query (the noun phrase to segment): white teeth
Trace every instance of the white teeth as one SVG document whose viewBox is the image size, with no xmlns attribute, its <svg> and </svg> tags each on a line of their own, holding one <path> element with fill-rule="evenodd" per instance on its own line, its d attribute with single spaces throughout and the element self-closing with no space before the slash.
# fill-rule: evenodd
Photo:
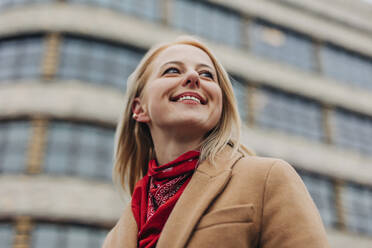
<svg viewBox="0 0 372 248">
<path fill-rule="evenodd" d="M 177 101 L 178 102 L 184 100 L 192 100 L 197 102 L 200 103 L 200 100 L 198 98 L 191 96 L 184 96 L 180 97 Z"/>
</svg>

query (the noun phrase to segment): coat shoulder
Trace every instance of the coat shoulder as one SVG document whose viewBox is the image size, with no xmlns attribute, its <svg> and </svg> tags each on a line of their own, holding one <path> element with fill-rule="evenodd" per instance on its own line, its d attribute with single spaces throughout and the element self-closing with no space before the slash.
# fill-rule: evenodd
<svg viewBox="0 0 372 248">
<path fill-rule="evenodd" d="M 120 218 L 116 224 L 106 237 L 103 244 L 102 248 L 117 248 L 124 247 L 133 248 L 137 247 L 137 233 L 138 231 L 136 222 L 132 213 L 131 206 L 129 203 L 124 210 Z"/>
<path fill-rule="evenodd" d="M 246 172 L 252 173 L 252 171 L 255 171 L 264 173 L 268 173 L 269 172 L 275 167 L 276 170 L 278 170 L 290 172 L 290 171 L 295 172 L 294 168 L 287 162 L 281 159 L 277 158 L 265 157 L 255 156 L 251 156 L 243 155 L 234 165 L 232 168 L 233 171 Z"/>
<path fill-rule="evenodd" d="M 248 181 L 246 179 L 254 180 L 256 183 L 265 184 L 274 180 L 274 181 L 279 183 L 284 182 L 287 180 L 292 180 L 297 183 L 302 184 L 302 181 L 293 166 L 287 162 L 281 159 L 277 158 L 264 157 L 256 156 L 248 156 L 244 155 L 237 161 L 232 168 L 232 175 L 244 181 Z"/>
</svg>

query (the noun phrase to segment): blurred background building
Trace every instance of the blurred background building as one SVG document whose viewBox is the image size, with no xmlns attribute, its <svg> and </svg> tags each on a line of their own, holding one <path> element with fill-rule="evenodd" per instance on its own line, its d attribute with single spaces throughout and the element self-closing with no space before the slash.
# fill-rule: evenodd
<svg viewBox="0 0 372 248">
<path fill-rule="evenodd" d="M 225 66 L 233 79 L 241 116 L 244 121 L 243 142 L 260 155 L 284 158 L 296 168 L 307 186 L 322 216 L 332 247 L 372 247 L 372 4 L 365 0 L 249 0 L 206 0 L 202 1 L 180 0 L 0 0 L 0 248 L 98 248 L 109 229 L 113 226 L 129 198 L 120 199 L 111 182 L 112 159 L 114 130 L 122 107 L 127 78 L 148 48 L 155 43 L 170 40 L 184 33 L 197 35 L 205 39 Z"/>
</svg>

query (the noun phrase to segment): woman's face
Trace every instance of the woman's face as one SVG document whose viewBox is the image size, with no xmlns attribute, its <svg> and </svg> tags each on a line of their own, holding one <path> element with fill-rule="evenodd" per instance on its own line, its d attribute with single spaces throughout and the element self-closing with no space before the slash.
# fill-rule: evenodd
<svg viewBox="0 0 372 248">
<path fill-rule="evenodd" d="M 217 78 L 216 71 L 212 62 L 208 55 L 202 50 L 194 46 L 179 44 L 167 48 L 158 54 L 152 63 L 148 80 L 144 88 L 142 98 L 136 98 L 134 106 L 141 107 L 143 112 L 138 121 L 146 122 L 151 129 L 158 128 L 165 130 L 171 130 L 176 127 L 181 132 L 189 133 L 191 131 L 199 132 L 203 135 L 214 127 L 218 122 L 221 116 L 222 110 L 222 93 Z"/>
</svg>

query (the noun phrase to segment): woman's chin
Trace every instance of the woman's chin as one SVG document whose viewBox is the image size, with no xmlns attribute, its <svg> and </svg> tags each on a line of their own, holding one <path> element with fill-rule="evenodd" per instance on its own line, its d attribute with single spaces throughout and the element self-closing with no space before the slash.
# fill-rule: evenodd
<svg viewBox="0 0 372 248">
<path fill-rule="evenodd" d="M 174 121 L 174 122 L 166 124 L 166 130 L 172 129 L 180 132 L 192 134 L 193 133 L 197 134 L 196 133 L 200 134 L 201 137 L 207 132 L 213 128 L 216 124 L 216 123 L 209 122 L 202 119 L 192 118 L 186 118 L 184 119 L 180 119 Z"/>
</svg>

